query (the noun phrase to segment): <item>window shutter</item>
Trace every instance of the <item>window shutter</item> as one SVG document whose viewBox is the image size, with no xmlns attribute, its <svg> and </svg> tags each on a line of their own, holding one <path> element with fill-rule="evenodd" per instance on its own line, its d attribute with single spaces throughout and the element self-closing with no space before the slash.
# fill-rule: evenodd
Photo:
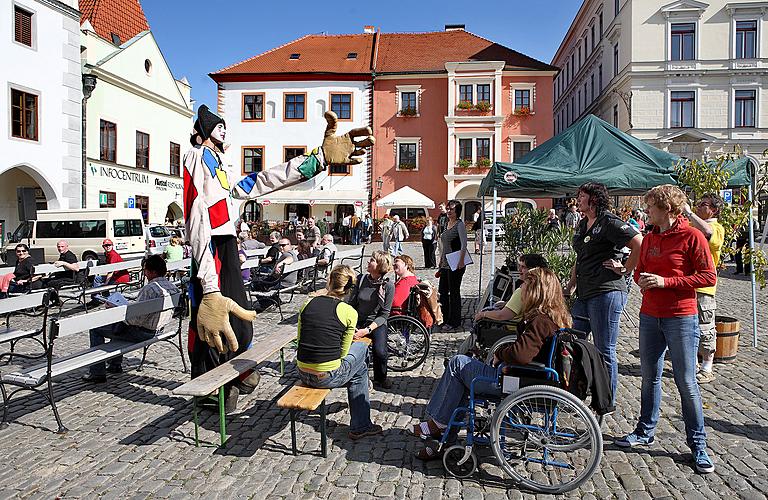
<svg viewBox="0 0 768 500">
<path fill-rule="evenodd" d="M 15 7 L 15 40 L 18 42 L 31 47 L 32 45 L 32 14 L 18 7 Z"/>
</svg>

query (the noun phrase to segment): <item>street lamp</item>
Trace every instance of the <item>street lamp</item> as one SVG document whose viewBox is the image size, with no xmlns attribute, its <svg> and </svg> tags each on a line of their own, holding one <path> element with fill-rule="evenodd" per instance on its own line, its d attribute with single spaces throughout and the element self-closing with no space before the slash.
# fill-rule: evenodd
<svg viewBox="0 0 768 500">
<path fill-rule="evenodd" d="M 82 74 L 82 89 L 83 93 L 82 106 L 82 126 L 81 133 L 82 155 L 81 182 L 81 208 L 86 208 L 86 187 L 87 165 L 86 140 L 87 108 L 87 101 L 91 96 L 97 82 L 96 76 L 91 74 Z"/>
<path fill-rule="evenodd" d="M 384 181 L 380 175 L 376 180 L 377 194 L 377 200 L 381 198 L 381 192 L 383 185 Z M 375 206 L 375 216 L 378 217 L 378 206 Z"/>
</svg>

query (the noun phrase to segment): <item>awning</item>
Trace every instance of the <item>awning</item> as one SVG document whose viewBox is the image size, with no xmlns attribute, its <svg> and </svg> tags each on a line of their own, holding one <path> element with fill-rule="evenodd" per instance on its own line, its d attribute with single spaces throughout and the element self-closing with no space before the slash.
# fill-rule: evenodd
<svg viewBox="0 0 768 500">
<path fill-rule="evenodd" d="M 376 203 L 376 207 L 385 207 L 426 208 L 433 209 L 435 205 L 433 200 L 408 186 L 405 186 L 397 190 L 380 199 Z"/>
</svg>

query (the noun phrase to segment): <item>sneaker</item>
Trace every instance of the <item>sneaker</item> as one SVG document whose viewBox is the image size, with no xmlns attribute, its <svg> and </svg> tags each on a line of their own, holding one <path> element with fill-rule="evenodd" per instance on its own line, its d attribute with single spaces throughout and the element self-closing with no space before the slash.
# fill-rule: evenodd
<svg viewBox="0 0 768 500">
<path fill-rule="evenodd" d="M 237 408 L 237 404 L 239 395 L 239 391 L 237 387 L 233 385 L 229 387 L 228 391 L 225 389 L 225 413 L 228 414 L 235 412 Z"/>
<path fill-rule="evenodd" d="M 654 441 L 654 437 L 649 437 L 641 436 L 633 432 L 625 436 L 625 437 L 614 440 L 614 444 L 619 447 L 624 448 L 632 448 L 636 446 L 650 446 Z"/>
<path fill-rule="evenodd" d="M 242 380 L 235 381 L 235 384 L 240 394 L 251 394 L 255 389 L 258 385 L 260 381 L 260 374 L 258 371 L 254 370 L 250 375 Z"/>
<path fill-rule="evenodd" d="M 349 431 L 348 436 L 351 440 L 355 440 L 360 439 L 367 436 L 372 436 L 380 434 L 384 431 L 381 426 L 377 424 L 373 424 L 369 429 L 364 431 L 359 432 L 355 432 Z"/>
<path fill-rule="evenodd" d="M 700 384 L 704 384 L 712 382 L 715 378 L 713 371 L 700 370 L 696 376 L 697 382 Z"/>
<path fill-rule="evenodd" d="M 695 470 L 700 474 L 706 474 L 714 472 L 715 467 L 712 461 L 705 450 L 694 451 L 693 455 Z"/>
</svg>

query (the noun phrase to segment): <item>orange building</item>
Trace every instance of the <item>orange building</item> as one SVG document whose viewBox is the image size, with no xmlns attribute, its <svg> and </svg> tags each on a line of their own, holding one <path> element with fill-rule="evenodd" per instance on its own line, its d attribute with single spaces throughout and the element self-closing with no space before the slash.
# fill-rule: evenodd
<svg viewBox="0 0 768 500">
<path fill-rule="evenodd" d="M 479 206 L 477 190 L 492 161 L 514 161 L 553 135 L 553 79 L 558 69 L 466 31 L 462 25 L 446 26 L 446 31 L 425 33 L 380 34 L 376 44 L 372 64 L 374 72 L 373 130 L 377 140 L 373 153 L 372 170 L 373 202 L 405 186 L 412 187 L 438 204 L 449 199 L 459 199 L 466 203 L 465 214 L 469 219 Z M 538 207 L 551 207 L 551 200 L 534 200 Z M 513 200 L 502 200 L 498 208 L 502 209 Z M 486 209 L 492 204 L 487 200 Z"/>
</svg>

